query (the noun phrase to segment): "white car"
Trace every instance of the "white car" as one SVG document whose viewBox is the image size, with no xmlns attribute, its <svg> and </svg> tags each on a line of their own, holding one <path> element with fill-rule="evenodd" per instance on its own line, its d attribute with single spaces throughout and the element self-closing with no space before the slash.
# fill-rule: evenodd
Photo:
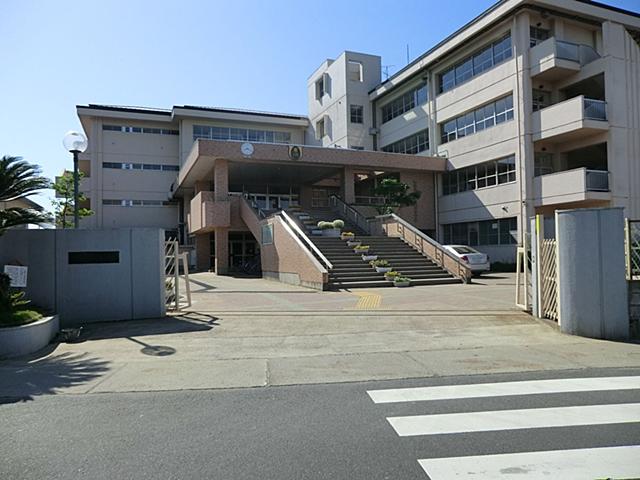
<svg viewBox="0 0 640 480">
<path fill-rule="evenodd" d="M 463 245 L 445 245 L 443 247 L 455 256 L 460 259 L 468 265 L 474 274 L 480 274 L 484 272 L 488 272 L 490 269 L 490 264 L 488 255 L 477 251 L 471 247 Z"/>
</svg>

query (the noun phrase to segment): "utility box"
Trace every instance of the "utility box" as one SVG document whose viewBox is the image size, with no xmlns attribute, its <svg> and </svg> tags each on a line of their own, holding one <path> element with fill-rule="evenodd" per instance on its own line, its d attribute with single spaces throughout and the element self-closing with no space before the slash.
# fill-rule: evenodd
<svg viewBox="0 0 640 480">
<path fill-rule="evenodd" d="M 561 331 L 565 333 L 600 339 L 623 340 L 629 337 L 628 287 L 625 275 L 624 240 L 624 219 L 623 208 L 600 208 L 556 211 L 556 224 L 557 256 L 559 299 L 559 322 Z"/>
</svg>

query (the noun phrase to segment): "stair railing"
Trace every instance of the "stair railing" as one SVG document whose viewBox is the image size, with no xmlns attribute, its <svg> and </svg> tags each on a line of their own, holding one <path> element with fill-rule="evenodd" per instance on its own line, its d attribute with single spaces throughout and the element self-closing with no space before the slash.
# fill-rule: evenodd
<svg viewBox="0 0 640 480">
<path fill-rule="evenodd" d="M 311 251 L 316 254 L 319 259 L 323 262 L 327 269 L 332 269 L 333 265 L 303 231 L 295 220 L 288 215 L 285 210 L 281 210 L 275 215 L 279 215 L 287 225 L 291 228 L 307 247 Z"/>
<path fill-rule="evenodd" d="M 354 208 L 335 195 L 331 195 L 329 198 L 329 206 L 337 213 L 353 223 L 367 234 L 371 234 L 371 230 L 368 219 Z"/>
<path fill-rule="evenodd" d="M 258 215 L 259 219 L 263 219 L 267 217 L 267 214 L 260 208 L 255 200 L 251 199 L 248 193 L 244 192 L 242 195 L 250 206 L 256 213 Z"/>
<path fill-rule="evenodd" d="M 411 245 L 424 255 L 428 257 L 435 263 L 453 276 L 459 279 L 465 283 L 470 283 L 472 275 L 470 267 L 450 252 L 445 249 L 441 244 L 425 234 L 408 222 L 395 214 L 391 214 L 376 216 L 376 220 L 380 222 L 383 231 L 389 236 L 398 236 L 403 240 Z"/>
</svg>

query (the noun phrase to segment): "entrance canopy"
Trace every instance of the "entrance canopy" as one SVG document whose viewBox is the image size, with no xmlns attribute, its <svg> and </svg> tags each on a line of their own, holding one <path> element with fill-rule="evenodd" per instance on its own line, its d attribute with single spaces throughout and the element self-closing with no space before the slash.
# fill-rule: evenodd
<svg viewBox="0 0 640 480">
<path fill-rule="evenodd" d="M 218 158 L 230 161 L 230 179 L 248 179 L 268 182 L 270 178 L 279 178 L 288 177 L 292 180 L 305 181 L 324 178 L 338 172 L 345 167 L 379 170 L 391 170 L 395 171 L 408 170 L 426 172 L 444 172 L 446 168 L 446 158 L 382 152 L 308 146 L 295 146 L 283 144 L 275 144 L 253 143 L 249 148 L 245 142 L 198 139 L 194 144 L 186 160 L 179 173 L 175 190 L 195 187 L 195 182 L 209 177 Z"/>
</svg>

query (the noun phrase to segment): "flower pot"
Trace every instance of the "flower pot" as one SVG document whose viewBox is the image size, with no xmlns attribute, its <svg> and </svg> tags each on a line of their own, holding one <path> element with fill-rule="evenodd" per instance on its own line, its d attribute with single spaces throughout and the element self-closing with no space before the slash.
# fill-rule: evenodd
<svg viewBox="0 0 640 480">
<path fill-rule="evenodd" d="M 397 287 L 409 287 L 410 285 L 410 281 L 394 281 L 394 286 Z"/>
<path fill-rule="evenodd" d="M 385 280 L 393 282 L 396 276 L 395 275 L 389 276 L 386 274 L 385 275 Z M 386 273 L 391 273 L 389 272 L 388 272 Z"/>
<path fill-rule="evenodd" d="M 377 255 L 369 255 L 365 253 L 362 256 L 363 261 L 368 262 L 373 260 L 377 260 Z"/>
<path fill-rule="evenodd" d="M 312 231 L 311 229 L 311 234 L 314 235 L 319 236 L 323 235 L 323 230 L 317 229 L 313 229 Z"/>
<path fill-rule="evenodd" d="M 49 344 L 49 343 L 59 331 L 59 318 L 57 314 L 53 316 L 45 317 L 34 322 L 18 326 L 0 328 L 0 358 L 7 358 L 29 354 L 37 351 Z"/>
<path fill-rule="evenodd" d="M 343 240 L 352 240 L 356 237 L 355 236 L 354 234 L 346 234 L 342 233 L 340 238 Z"/>
<path fill-rule="evenodd" d="M 333 238 L 339 238 L 340 236 L 340 229 L 335 229 L 331 228 L 333 229 L 323 229 L 322 232 L 322 236 Z"/>
<path fill-rule="evenodd" d="M 374 267 L 377 273 L 386 273 L 390 272 L 392 268 L 390 267 Z"/>
<path fill-rule="evenodd" d="M 353 240 L 354 241 L 347 241 L 347 246 L 349 247 L 353 247 L 360 246 L 362 242 L 361 241 L 357 241 Z"/>
</svg>

